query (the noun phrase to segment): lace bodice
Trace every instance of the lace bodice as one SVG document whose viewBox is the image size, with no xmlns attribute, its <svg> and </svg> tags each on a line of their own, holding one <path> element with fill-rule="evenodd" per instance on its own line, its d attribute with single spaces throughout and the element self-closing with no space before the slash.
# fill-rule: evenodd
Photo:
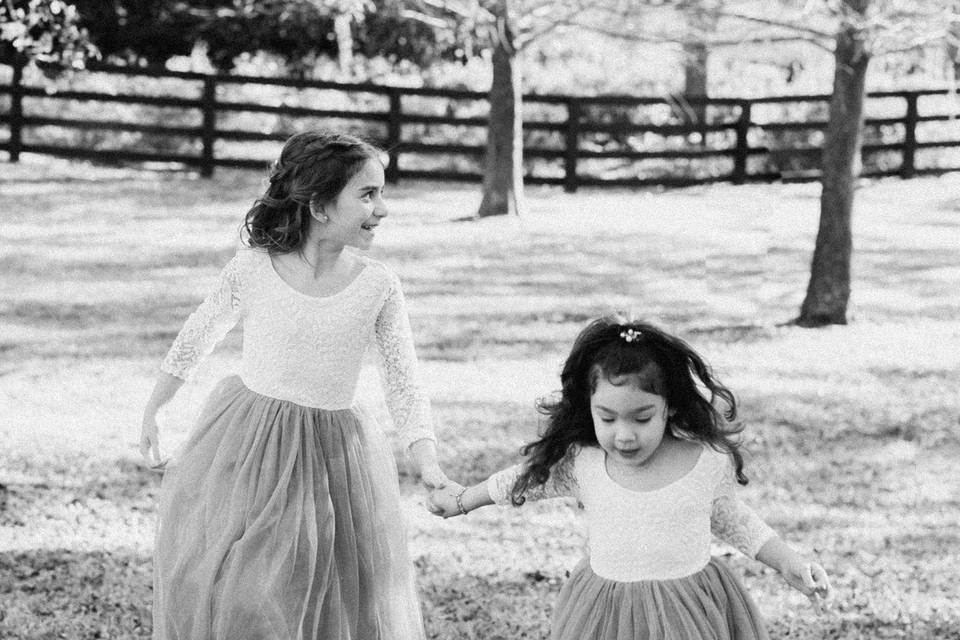
<svg viewBox="0 0 960 640">
<path fill-rule="evenodd" d="M 243 343 L 240 376 L 250 389 L 263 395 L 323 409 L 343 409 L 352 406 L 365 351 L 374 344 L 379 355 L 387 403 L 399 435 L 408 444 L 423 438 L 434 439 L 429 403 L 418 382 L 414 345 L 399 279 L 381 263 L 361 255 L 364 266 L 354 280 L 338 293 L 323 297 L 308 296 L 295 290 L 276 274 L 267 252 L 241 247 L 221 272 L 217 286 L 187 320 L 161 365 L 163 371 L 184 379 L 239 320 L 243 322 Z"/>
<path fill-rule="evenodd" d="M 736 496 L 732 462 L 729 456 L 705 446 L 693 469 L 681 478 L 661 488 L 650 491 L 632 491 L 614 482 L 606 472 L 604 451 L 597 447 L 584 447 L 570 454 L 555 466 L 547 483 L 525 494 L 531 500 L 568 496 L 576 498 L 583 506 L 586 516 L 590 562 L 595 573 L 610 580 L 629 581 L 678 578 L 692 574 L 704 567 L 710 559 L 711 532 L 752 558 L 775 533 Z M 524 467 L 518 465 L 491 476 L 487 482 L 488 493 L 497 504 L 509 504 L 511 488 Z"/>
</svg>

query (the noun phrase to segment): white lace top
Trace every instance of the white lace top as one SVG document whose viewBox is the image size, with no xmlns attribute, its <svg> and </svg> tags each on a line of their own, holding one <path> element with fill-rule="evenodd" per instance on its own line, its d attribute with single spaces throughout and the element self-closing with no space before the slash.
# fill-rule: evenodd
<svg viewBox="0 0 960 640">
<path fill-rule="evenodd" d="M 400 437 L 408 444 L 420 439 L 434 439 L 429 402 L 418 383 L 416 355 L 403 295 L 398 278 L 381 263 L 362 255 L 363 269 L 342 291 L 321 298 L 299 293 L 278 276 L 266 252 L 242 246 L 222 270 L 217 285 L 185 323 L 160 367 L 165 372 L 184 379 L 240 319 L 243 324 L 243 343 L 240 375 L 246 386 L 257 393 L 307 406 L 332 410 L 352 407 L 365 351 L 374 343 L 382 361 L 381 373 L 389 409 Z"/>
<path fill-rule="evenodd" d="M 526 498 L 535 500 L 564 496 L 574 497 L 582 504 L 586 516 L 590 564 L 596 574 L 607 579 L 624 582 L 678 578 L 693 574 L 706 566 L 710 559 L 711 532 L 750 557 L 755 557 L 762 545 L 776 535 L 753 511 L 737 498 L 732 458 L 705 445 L 694 468 L 679 479 L 661 488 L 649 491 L 630 490 L 614 482 L 606 472 L 605 453 L 598 447 L 585 447 L 569 454 L 555 466 L 547 483 L 527 492 Z M 491 476 L 486 483 L 489 494 L 497 504 L 510 504 L 510 492 L 523 467 L 517 465 Z"/>
</svg>

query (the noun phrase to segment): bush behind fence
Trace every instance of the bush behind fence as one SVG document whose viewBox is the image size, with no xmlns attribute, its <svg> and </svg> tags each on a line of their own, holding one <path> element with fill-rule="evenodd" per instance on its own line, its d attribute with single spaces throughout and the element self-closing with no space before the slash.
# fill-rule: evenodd
<svg viewBox="0 0 960 640">
<path fill-rule="evenodd" d="M 0 64 L 0 137 L 0 147 L 13 162 L 24 152 L 93 159 L 102 162 L 155 161 L 197 168 L 207 176 L 218 166 L 262 168 L 276 155 L 276 143 L 294 132 L 317 127 L 331 127 L 359 134 L 383 146 L 391 153 L 387 176 L 393 182 L 406 178 L 479 181 L 486 134 L 487 95 L 479 92 L 189 73 L 96 65 L 51 84 L 37 70 Z M 677 185 L 729 180 L 734 182 L 817 179 L 829 96 L 787 96 L 753 99 L 724 98 L 689 100 L 673 97 L 526 95 L 523 102 L 525 174 L 528 183 L 561 184 L 570 192 L 582 185 Z M 863 174 L 908 176 L 960 169 L 960 123 L 956 117 L 956 98 L 944 90 L 870 93 L 864 137 Z"/>
</svg>

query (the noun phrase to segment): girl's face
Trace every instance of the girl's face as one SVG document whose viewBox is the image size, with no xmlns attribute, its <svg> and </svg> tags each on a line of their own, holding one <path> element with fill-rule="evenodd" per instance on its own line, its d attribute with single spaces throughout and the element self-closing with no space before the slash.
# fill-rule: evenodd
<svg viewBox="0 0 960 640">
<path fill-rule="evenodd" d="M 663 442 L 669 411 L 664 397 L 641 390 L 633 376 L 626 376 L 616 384 L 611 383 L 604 375 L 600 375 L 590 401 L 590 406 L 597 439 L 600 446 L 606 453 L 610 462 L 635 470 L 644 465 Z"/>
<path fill-rule="evenodd" d="M 347 184 L 334 200 L 314 210 L 327 216 L 329 220 L 319 226 L 323 239 L 347 246 L 367 249 L 371 246 L 377 225 L 388 212 L 382 196 L 385 180 L 383 167 L 378 160 L 369 159 L 362 168 Z"/>
</svg>

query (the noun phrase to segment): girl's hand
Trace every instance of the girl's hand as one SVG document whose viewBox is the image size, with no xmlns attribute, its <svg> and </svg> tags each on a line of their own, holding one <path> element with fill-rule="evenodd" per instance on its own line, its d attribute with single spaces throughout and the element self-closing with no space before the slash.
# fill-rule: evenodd
<svg viewBox="0 0 960 640">
<path fill-rule="evenodd" d="M 419 471 L 420 481 L 425 488 L 435 491 L 443 488 L 451 482 L 437 464 L 433 463 L 427 465 Z"/>
<path fill-rule="evenodd" d="M 155 412 L 148 411 L 144 416 L 139 443 L 139 449 L 145 461 L 152 467 L 159 468 L 166 463 L 161 459 L 159 433 Z"/>
<path fill-rule="evenodd" d="M 450 481 L 445 487 L 432 491 L 429 496 L 426 503 L 427 509 L 434 515 L 445 518 L 444 519 L 460 515 L 462 514 L 457 503 L 457 495 L 464 491 L 464 487 L 458 483 Z"/>
<path fill-rule="evenodd" d="M 820 564 L 804 559 L 799 555 L 784 562 L 781 568 L 781 573 L 788 584 L 808 597 L 818 615 L 823 613 L 833 596 L 833 592 L 826 572 Z"/>
<path fill-rule="evenodd" d="M 431 490 L 440 489 L 450 482 L 438 465 L 435 441 L 426 438 L 417 441 L 410 445 L 410 453 L 416 473 L 424 487 Z"/>
</svg>

